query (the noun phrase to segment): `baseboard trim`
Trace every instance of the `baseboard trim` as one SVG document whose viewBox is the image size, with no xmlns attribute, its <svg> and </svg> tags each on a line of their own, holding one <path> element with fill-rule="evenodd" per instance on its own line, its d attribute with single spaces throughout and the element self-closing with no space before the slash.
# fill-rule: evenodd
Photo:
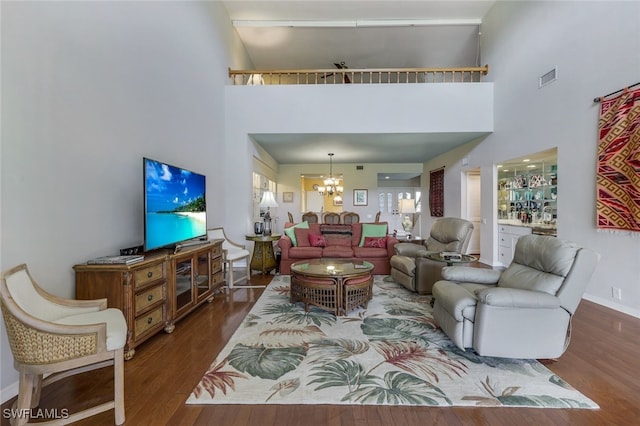
<svg viewBox="0 0 640 426">
<path fill-rule="evenodd" d="M 640 311 L 628 307 L 597 296 L 593 296 L 588 294 L 584 294 L 583 299 L 587 300 L 606 307 L 625 314 L 632 316 L 636 318 L 640 318 Z"/>
</svg>

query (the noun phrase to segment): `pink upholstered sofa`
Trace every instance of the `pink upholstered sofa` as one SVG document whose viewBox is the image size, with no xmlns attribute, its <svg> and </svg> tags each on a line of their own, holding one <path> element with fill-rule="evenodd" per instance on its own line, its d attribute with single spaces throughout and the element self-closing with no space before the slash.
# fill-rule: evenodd
<svg viewBox="0 0 640 426">
<path fill-rule="evenodd" d="M 285 223 L 285 231 L 278 243 L 281 252 L 280 269 L 281 274 L 290 274 L 291 264 L 305 259 L 322 258 L 350 258 L 367 261 L 374 265 L 373 274 L 381 274 L 386 275 L 390 273 L 390 259 L 394 254 L 394 245 L 399 242 L 395 237 L 388 235 L 388 226 L 387 222 L 375 223 L 356 223 L 345 225 L 333 225 L 303 222 L 299 224 Z"/>
</svg>

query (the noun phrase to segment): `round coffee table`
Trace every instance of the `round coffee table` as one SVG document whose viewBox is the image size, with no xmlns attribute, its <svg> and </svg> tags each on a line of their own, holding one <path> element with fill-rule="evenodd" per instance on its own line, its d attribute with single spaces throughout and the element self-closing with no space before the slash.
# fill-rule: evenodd
<svg viewBox="0 0 640 426">
<path fill-rule="evenodd" d="M 300 302 L 304 303 L 307 312 L 310 304 L 332 312 L 336 315 L 346 315 L 348 311 L 359 306 L 367 307 L 368 301 L 372 299 L 373 278 L 372 274 L 373 266 L 370 262 L 347 259 L 319 258 L 297 262 L 291 265 L 291 276 L 290 299 L 291 303 Z"/>
</svg>

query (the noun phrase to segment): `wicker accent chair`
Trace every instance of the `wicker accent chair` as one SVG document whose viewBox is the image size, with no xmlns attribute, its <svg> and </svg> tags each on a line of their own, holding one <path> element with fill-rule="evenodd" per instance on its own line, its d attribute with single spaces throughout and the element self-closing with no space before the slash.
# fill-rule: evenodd
<svg viewBox="0 0 640 426">
<path fill-rule="evenodd" d="M 307 212 L 302 215 L 302 222 L 306 221 L 309 223 L 317 223 L 319 222 L 317 213 L 312 212 Z"/>
<path fill-rule="evenodd" d="M 127 325 L 123 314 L 119 309 L 107 308 L 107 299 L 91 300 L 70 300 L 51 295 L 38 286 L 31 276 L 26 265 L 22 264 L 3 273 L 0 282 L 0 299 L 2 312 L 10 346 L 14 359 L 14 366 L 19 373 L 19 394 L 13 408 L 20 414 L 38 406 L 42 387 L 73 375 L 112 365 L 114 366 L 114 399 L 70 415 L 63 423 L 71 423 L 111 409 L 115 412 L 115 424 L 120 425 L 125 422 L 124 391 L 124 349 L 127 333 Z M 31 420 L 26 416 L 12 419 L 13 424 L 22 425 Z M 29 424 L 52 424 L 52 422 L 38 423 Z M 56 419 L 55 424 L 63 424 Z"/>
<path fill-rule="evenodd" d="M 375 221 L 376 223 L 380 222 L 381 211 L 378 211 L 375 216 Z"/>
<path fill-rule="evenodd" d="M 340 224 L 340 214 L 332 212 L 329 212 L 324 214 L 323 219 L 323 223 L 326 224 L 335 225 Z"/>
<path fill-rule="evenodd" d="M 287 212 L 288 217 L 288 221 L 291 223 L 294 223 L 294 219 L 292 214 L 291 212 Z"/>
<path fill-rule="evenodd" d="M 229 289 L 232 289 L 236 283 L 245 279 L 249 282 L 251 276 L 250 269 L 250 260 L 251 253 L 246 249 L 245 245 L 232 241 L 227 237 L 223 227 L 217 227 L 208 229 L 208 239 L 225 239 L 222 245 L 223 253 L 223 260 L 225 271 L 225 277 Z M 246 259 L 246 275 L 234 279 L 234 263 L 243 260 L 241 259 Z"/>
</svg>

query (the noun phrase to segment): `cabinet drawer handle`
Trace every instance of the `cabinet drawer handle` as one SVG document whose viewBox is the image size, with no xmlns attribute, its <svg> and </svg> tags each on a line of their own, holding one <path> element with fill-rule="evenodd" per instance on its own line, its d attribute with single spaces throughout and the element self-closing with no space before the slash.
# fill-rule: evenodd
<svg viewBox="0 0 640 426">
<path fill-rule="evenodd" d="M 151 271 L 149 271 L 147 275 L 148 278 L 151 278 L 153 276 L 153 272 Z"/>
<path fill-rule="evenodd" d="M 147 323 L 150 324 L 153 322 L 153 318 L 151 317 L 150 316 L 147 320 Z"/>
<path fill-rule="evenodd" d="M 151 295 L 148 295 L 148 301 L 152 301 L 153 299 L 153 295 L 149 294 Z"/>
</svg>

